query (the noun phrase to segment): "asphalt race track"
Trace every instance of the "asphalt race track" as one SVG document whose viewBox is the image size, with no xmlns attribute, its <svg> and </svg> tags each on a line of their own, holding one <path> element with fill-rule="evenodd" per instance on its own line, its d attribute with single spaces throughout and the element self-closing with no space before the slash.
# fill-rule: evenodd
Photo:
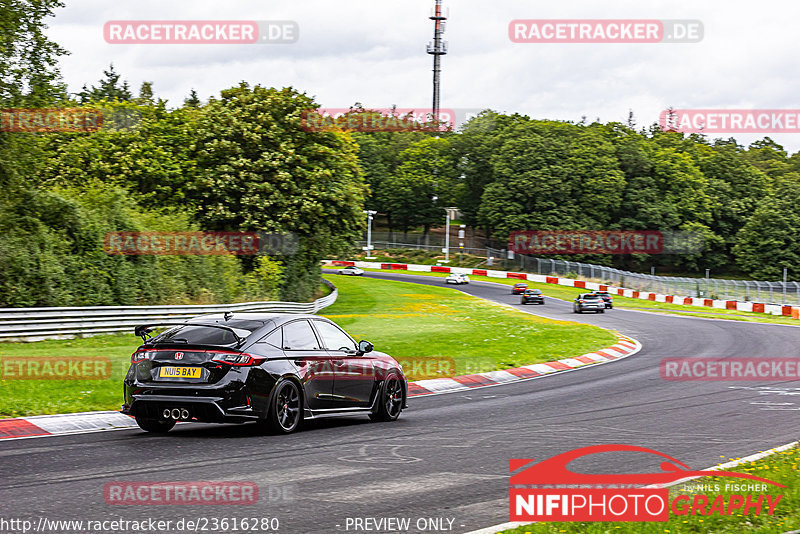
<svg viewBox="0 0 800 534">
<path fill-rule="evenodd" d="M 507 385 L 409 400 L 410 407 L 396 423 L 370 423 L 367 418 L 341 418 L 308 424 L 305 430 L 290 436 L 261 436 L 248 426 L 182 424 L 163 438 L 131 430 L 0 442 L 0 516 L 33 520 L 172 519 L 278 517 L 281 533 L 361 532 L 352 528 L 353 518 L 411 518 L 411 532 L 422 532 L 415 525 L 418 518 L 452 519 L 452 530 L 437 529 L 432 532 L 464 532 L 508 521 L 508 460 L 514 458 L 544 459 L 577 447 L 619 442 L 653 448 L 698 469 L 794 441 L 800 434 L 800 382 L 670 382 L 660 379 L 658 365 L 663 357 L 800 357 L 800 328 L 785 326 L 678 317 L 615 309 L 602 314 L 572 314 L 571 304 L 548 298 L 546 306 L 522 306 L 525 311 L 553 318 L 595 324 L 636 338 L 645 346 L 638 354 L 620 361 Z M 259 484 L 261 499 L 256 506 L 114 506 L 104 504 L 103 485 L 117 481 L 197 481 L 246 480 Z M 578 466 L 604 472 L 650 472 L 659 466 L 647 457 L 610 455 Z M 510 295 L 510 287 L 475 281 L 456 290 L 519 307 L 519 297 Z M 390 273 L 369 273 L 365 276 L 443 286 L 443 279 Z"/>
</svg>

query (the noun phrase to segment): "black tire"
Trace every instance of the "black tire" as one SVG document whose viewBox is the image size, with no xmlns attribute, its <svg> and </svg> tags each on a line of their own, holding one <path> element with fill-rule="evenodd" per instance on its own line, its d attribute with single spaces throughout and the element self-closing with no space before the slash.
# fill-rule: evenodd
<svg viewBox="0 0 800 534">
<path fill-rule="evenodd" d="M 612 309 L 613 309 L 613 305 L 612 305 L 607 308 Z"/>
<path fill-rule="evenodd" d="M 368 416 L 374 421 L 394 421 L 399 417 L 404 403 L 402 382 L 394 371 L 388 373 L 380 389 L 377 404 L 376 411 Z"/>
<path fill-rule="evenodd" d="M 604 313 L 605 311 L 605 309 L 603 309 L 599 311 L 601 312 L 599 313 Z"/>
<path fill-rule="evenodd" d="M 135 418 L 138 426 L 143 430 L 151 433 L 164 434 L 170 431 L 175 425 L 176 421 L 172 419 L 153 419 L 137 415 Z"/>
<path fill-rule="evenodd" d="M 274 432 L 282 434 L 288 434 L 295 431 L 300 427 L 303 417 L 302 402 L 302 398 L 299 387 L 294 381 L 286 379 L 279 382 L 275 387 L 275 392 L 269 410 L 267 421 L 267 427 Z"/>
</svg>

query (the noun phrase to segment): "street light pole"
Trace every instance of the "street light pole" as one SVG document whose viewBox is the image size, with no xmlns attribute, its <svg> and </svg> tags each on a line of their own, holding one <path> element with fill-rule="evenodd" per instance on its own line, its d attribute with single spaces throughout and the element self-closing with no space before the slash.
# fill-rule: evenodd
<svg viewBox="0 0 800 534">
<path fill-rule="evenodd" d="M 449 224 L 450 218 L 450 211 L 446 209 L 446 236 L 445 249 L 446 257 L 445 262 L 449 264 L 449 240 L 450 234 L 449 230 L 450 222 Z"/>
<path fill-rule="evenodd" d="M 377 212 L 372 210 L 364 210 L 364 212 L 368 217 L 368 226 L 367 241 L 367 245 L 364 249 L 367 253 L 366 259 L 375 259 L 375 257 L 371 255 L 371 251 L 373 247 L 371 243 L 371 229 L 373 217 Z"/>
<path fill-rule="evenodd" d="M 446 255 L 446 259 L 442 262 L 449 263 L 450 234 L 449 227 L 450 229 L 450 222 L 451 218 L 455 218 L 458 211 L 458 207 L 447 207 L 443 208 L 446 212 L 446 226 L 445 247 L 443 251 Z"/>
</svg>

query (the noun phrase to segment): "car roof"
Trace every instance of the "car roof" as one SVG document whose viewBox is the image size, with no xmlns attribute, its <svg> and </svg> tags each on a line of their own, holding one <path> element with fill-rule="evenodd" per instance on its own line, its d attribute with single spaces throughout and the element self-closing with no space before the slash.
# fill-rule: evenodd
<svg viewBox="0 0 800 534">
<path fill-rule="evenodd" d="M 190 324 L 218 324 L 235 327 L 244 322 L 259 322 L 265 325 L 270 322 L 278 326 L 296 319 L 325 319 L 317 315 L 309 314 L 281 313 L 253 312 L 232 312 L 232 316 L 226 321 L 223 314 L 211 314 L 198 316 L 186 321 Z"/>
<path fill-rule="evenodd" d="M 524 282 L 520 282 L 518 283 L 513 284 L 516 286 L 524 285 L 527 286 L 528 284 Z"/>
</svg>

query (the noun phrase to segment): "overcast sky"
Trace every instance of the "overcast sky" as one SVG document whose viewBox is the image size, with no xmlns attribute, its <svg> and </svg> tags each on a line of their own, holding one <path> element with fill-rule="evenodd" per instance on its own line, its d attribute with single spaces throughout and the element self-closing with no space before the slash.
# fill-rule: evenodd
<svg viewBox="0 0 800 534">
<path fill-rule="evenodd" d="M 624 121 L 632 109 L 639 127 L 654 123 L 664 108 L 799 109 L 797 40 L 800 3 L 775 1 L 709 0 L 702 2 L 683 0 L 616 1 L 576 0 L 541 2 L 530 0 L 444 0 L 449 13 L 445 37 L 449 44 L 449 54 L 443 57 L 442 108 L 489 108 L 502 112 L 517 112 L 541 119 Z M 432 39 L 433 23 L 428 19 L 434 0 L 269 0 L 228 0 L 221 2 L 206 0 L 66 0 L 66 5 L 49 21 L 51 37 L 72 53 L 62 60 L 62 71 L 72 93 L 86 83 L 96 83 L 111 61 L 136 92 L 142 81 L 153 81 L 155 93 L 177 107 L 194 87 L 203 100 L 240 81 L 277 87 L 292 86 L 315 97 L 322 107 L 348 107 L 358 101 L 369 107 L 430 107 L 432 57 L 425 53 L 425 45 Z M 704 41 L 690 44 L 520 44 L 509 41 L 508 26 L 512 19 L 698 19 L 704 23 Z M 103 38 L 103 24 L 110 20 L 238 20 L 295 20 L 300 26 L 300 40 L 295 44 L 211 45 L 107 44 Z M 800 134 L 771 135 L 791 152 L 800 150 Z M 738 135 L 739 142 L 745 145 L 762 136 Z"/>
</svg>

